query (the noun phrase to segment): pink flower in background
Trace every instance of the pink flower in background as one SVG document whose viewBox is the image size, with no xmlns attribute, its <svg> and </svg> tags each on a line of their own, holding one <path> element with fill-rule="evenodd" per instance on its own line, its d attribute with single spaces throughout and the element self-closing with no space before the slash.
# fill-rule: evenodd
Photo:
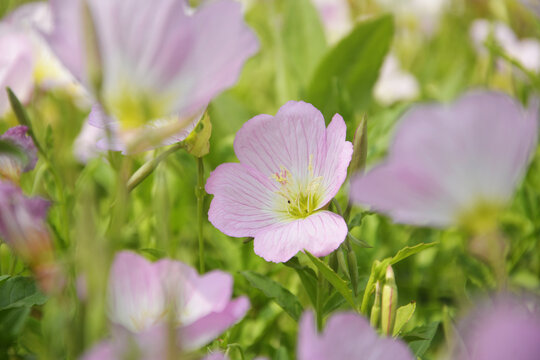
<svg viewBox="0 0 540 360">
<path fill-rule="evenodd" d="M 415 77 L 411 74 L 401 69 L 398 60 L 394 55 L 390 54 L 386 58 L 380 72 L 380 74 L 374 89 L 374 97 L 381 105 L 390 105 L 398 101 L 408 101 L 413 100 L 419 95 L 419 85 Z"/>
<path fill-rule="evenodd" d="M 348 33 L 352 29 L 353 23 L 349 4 L 347 0 L 314 0 L 313 2 L 319 13 L 329 42 L 334 43 L 338 41 Z"/>
<path fill-rule="evenodd" d="M 254 252 L 268 261 L 279 262 L 287 261 L 299 251 L 307 250 L 317 256 L 327 255 L 338 247 L 347 236 L 347 225 L 341 216 L 324 209 L 336 194 L 345 180 L 352 153 L 352 143 L 345 141 L 346 126 L 342 117 L 336 114 L 327 128 L 322 114 L 310 104 L 291 101 L 284 105 L 275 116 L 259 115 L 246 122 L 236 135 L 234 149 L 240 163 L 228 163 L 220 165 L 211 173 L 206 185 L 206 191 L 214 195 L 209 212 L 209 220 L 217 228 L 229 236 L 240 237 L 254 237 Z"/>
<path fill-rule="evenodd" d="M 298 360 L 321 360 L 336 359 L 359 360 L 414 360 L 415 358 L 404 342 L 390 338 L 380 338 L 376 332 L 365 318 L 355 313 L 336 313 L 329 318 L 323 332 L 318 335 L 312 312 L 305 312 L 300 321 L 297 350 Z"/>
<path fill-rule="evenodd" d="M 493 299 L 477 304 L 476 308 L 465 318 L 460 322 L 454 345 L 452 359 L 459 360 L 535 360 L 540 359 L 540 303 L 537 298 L 519 298 L 504 294 L 499 294 Z"/>
<path fill-rule="evenodd" d="M 29 101 L 33 90 L 33 73 L 34 61 L 32 45 L 28 38 L 20 31 L 16 28 L 3 22 L 0 22 L 0 117 L 4 116 L 11 108 L 5 88 L 10 87 L 20 100 L 21 102 L 25 103 Z"/>
<path fill-rule="evenodd" d="M 351 192 L 352 199 L 361 204 L 368 205 L 375 210 L 389 214 L 395 222 L 420 225 L 447 226 L 458 223 L 468 216 L 485 215 L 485 211 L 497 210 L 507 204 L 526 169 L 530 158 L 536 147 L 537 131 L 537 106 L 531 106 L 527 111 L 518 103 L 506 95 L 490 92 L 469 93 L 451 105 L 422 105 L 414 108 L 406 114 L 398 129 L 386 162 L 352 181 Z"/>
<path fill-rule="evenodd" d="M 190 125 L 193 118 L 197 117 L 213 97 L 234 84 L 244 63 L 258 48 L 256 37 L 243 21 L 240 3 L 230 0 L 220 0 L 204 4 L 192 12 L 186 0 L 113 0 L 107 1 L 87 0 L 89 14 L 85 13 L 82 0 L 52 0 L 55 28 L 48 38 L 49 43 L 58 56 L 77 78 L 91 90 L 96 91 L 93 76 L 98 68 L 102 75 L 100 91 L 102 104 L 113 121 L 118 121 L 122 130 L 136 129 L 150 121 L 173 117 L 171 135 Z M 93 18 L 98 47 L 98 54 L 87 54 L 85 43 L 85 31 L 83 27 L 85 16 Z M 90 59 L 99 54 L 99 64 L 95 64 Z"/>
<path fill-rule="evenodd" d="M 483 55 L 488 54 L 484 44 L 492 32 L 494 39 L 508 55 L 518 61 L 526 68 L 531 71 L 536 72 L 540 72 L 540 42 L 536 39 L 532 38 L 518 39 L 512 29 L 507 25 L 501 22 L 492 23 L 484 19 L 479 19 L 474 21 L 470 29 L 470 35 L 479 53 Z"/>
<path fill-rule="evenodd" d="M 2 135 L 0 135 L 0 140 L 6 141 L 16 146 L 23 153 L 26 158 L 22 159 L 16 156 L 7 154 L 0 154 L 0 179 L 5 178 L 16 183 L 18 183 L 21 173 L 33 170 L 37 162 L 37 150 L 31 137 L 27 135 L 28 128 L 25 126 L 17 126 L 12 128 L 11 128 Z"/>
<path fill-rule="evenodd" d="M 95 348 L 90 355 L 94 356 L 94 351 L 113 351 L 125 351 L 126 337 L 133 338 L 142 350 L 155 355 L 157 351 L 165 351 L 166 347 L 163 332 L 167 330 L 171 321 L 176 333 L 174 337 L 182 350 L 193 350 L 203 346 L 243 318 L 249 307 L 249 301 L 244 297 L 231 299 L 233 282 L 232 275 L 219 271 L 213 271 L 201 276 L 192 268 L 178 261 L 163 259 L 153 264 L 135 253 L 123 251 L 116 256 L 110 273 L 109 286 L 109 319 L 117 326 L 113 340 L 104 343 Z"/>
</svg>

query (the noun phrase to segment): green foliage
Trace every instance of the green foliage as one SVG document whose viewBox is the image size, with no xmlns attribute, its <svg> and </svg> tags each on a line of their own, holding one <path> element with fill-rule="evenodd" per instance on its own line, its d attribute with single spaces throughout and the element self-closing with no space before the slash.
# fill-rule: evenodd
<svg viewBox="0 0 540 360">
<path fill-rule="evenodd" d="M 322 111 L 327 120 L 336 113 L 340 113 L 349 119 L 350 110 L 365 111 L 372 98 L 371 92 L 378 76 L 379 70 L 388 51 L 392 40 L 394 29 L 393 20 L 391 16 L 386 15 L 376 19 L 367 20 L 358 24 L 352 32 L 327 53 L 319 65 L 311 81 L 307 94 L 307 99 Z"/>
</svg>

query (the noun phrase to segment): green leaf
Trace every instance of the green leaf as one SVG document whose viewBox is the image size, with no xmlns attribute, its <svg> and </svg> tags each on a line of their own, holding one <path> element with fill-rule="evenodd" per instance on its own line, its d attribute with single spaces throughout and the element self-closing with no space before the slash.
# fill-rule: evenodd
<svg viewBox="0 0 540 360">
<path fill-rule="evenodd" d="M 396 337 L 400 332 L 404 325 L 411 319 L 414 314 L 416 306 L 416 304 L 414 301 L 406 305 L 399 307 L 397 310 L 396 318 L 393 331 L 393 336 Z"/>
<path fill-rule="evenodd" d="M 438 242 L 434 242 L 430 243 L 421 243 L 411 247 L 407 246 L 398 251 L 398 252 L 395 256 L 390 259 L 390 261 L 389 265 L 391 265 L 395 264 L 408 257 L 418 253 L 424 250 L 432 247 L 438 244 Z M 384 269 L 386 269 L 386 266 L 384 266 Z"/>
<path fill-rule="evenodd" d="M 296 257 L 294 257 L 287 262 L 283 264 L 294 269 L 297 273 L 304 287 L 313 306 L 317 305 L 316 304 L 317 294 L 317 276 L 314 271 L 310 268 L 306 266 L 301 265 Z"/>
<path fill-rule="evenodd" d="M 4 310 L 21 307 L 30 307 L 34 305 L 42 305 L 47 301 L 47 297 L 37 289 L 37 286 L 32 278 L 17 276 L 16 277 L 12 277 L 0 283 L 0 310 Z"/>
<path fill-rule="evenodd" d="M 0 155 L 5 155 L 12 156 L 18 158 L 21 162 L 25 163 L 29 160 L 28 159 L 27 155 L 22 151 L 20 147 L 15 144 L 11 141 L 2 139 L 0 139 Z"/>
<path fill-rule="evenodd" d="M 326 43 L 324 31 L 317 11 L 310 0 L 285 0 L 283 10 L 284 20 L 282 32 L 285 52 L 285 60 L 289 62 L 289 67 L 293 77 L 298 79 L 301 84 L 306 85 L 320 60 L 326 51 Z"/>
<path fill-rule="evenodd" d="M 316 70 L 309 86 L 307 100 L 320 109 L 327 118 L 340 111 L 339 106 L 343 100 L 344 94 L 350 99 L 354 99 L 355 110 L 360 111 L 364 110 L 370 102 L 372 97 L 372 89 L 378 77 L 379 70 L 388 51 L 391 43 L 394 31 L 393 19 L 389 14 L 381 17 L 360 22 L 349 35 L 339 42 L 336 46 L 326 53 Z"/>
<path fill-rule="evenodd" d="M 305 251 L 306 254 L 321 273 L 327 281 L 329 281 L 333 286 L 345 299 L 353 309 L 357 309 L 353 295 L 351 290 L 348 286 L 346 282 L 326 264 L 322 261 L 308 252 L 309 251 Z"/>
<path fill-rule="evenodd" d="M 0 350 L 9 346 L 16 338 L 20 334 L 23 329 L 27 319 L 30 313 L 30 307 L 21 307 L 17 308 L 6 309 L 0 310 Z"/>
<path fill-rule="evenodd" d="M 280 306 L 294 319 L 298 321 L 303 311 L 303 308 L 296 296 L 282 286 L 278 283 L 264 276 L 251 271 L 242 271 L 241 273 L 252 286 L 262 291 L 267 297 L 272 299 Z"/>
<path fill-rule="evenodd" d="M 440 321 L 436 321 L 424 326 L 418 327 L 414 329 L 410 332 L 403 335 L 403 339 L 407 341 L 409 346 L 415 355 L 415 356 L 420 357 L 426 352 L 430 345 L 437 331 Z"/>
</svg>

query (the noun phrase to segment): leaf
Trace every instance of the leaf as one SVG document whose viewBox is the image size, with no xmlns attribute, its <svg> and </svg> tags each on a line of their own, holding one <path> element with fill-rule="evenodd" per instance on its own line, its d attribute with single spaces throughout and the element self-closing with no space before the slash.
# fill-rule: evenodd
<svg viewBox="0 0 540 360">
<path fill-rule="evenodd" d="M 406 305 L 402 306 L 397 309 L 396 318 L 393 331 L 393 336 L 396 337 L 400 332 L 404 325 L 411 319 L 414 314 L 416 306 L 416 304 L 414 301 Z"/>
<path fill-rule="evenodd" d="M 20 307 L 30 307 L 34 305 L 42 305 L 47 301 L 47 297 L 37 289 L 37 286 L 32 278 L 17 276 L 16 277 L 12 277 L 0 283 L 0 310 L 5 310 Z"/>
<path fill-rule="evenodd" d="M 424 354 L 429 347 L 437 331 L 440 321 L 435 321 L 425 326 L 417 327 L 407 334 L 403 335 L 403 339 L 407 341 L 409 346 L 415 355 L 415 356 L 420 357 Z"/>
<path fill-rule="evenodd" d="M 389 14 L 381 17 L 360 22 L 347 37 L 343 39 L 334 47 L 328 51 L 318 66 L 311 80 L 308 90 L 307 99 L 324 113 L 325 117 L 329 117 L 340 110 L 338 93 L 346 93 L 349 99 L 354 99 L 355 110 L 364 110 L 371 100 L 372 89 L 378 77 L 379 70 L 389 49 L 394 31 L 393 18 Z M 329 91 L 337 87 L 337 91 Z"/>
<path fill-rule="evenodd" d="M 354 298 L 351 290 L 348 286 L 346 282 L 326 264 L 322 261 L 307 251 L 305 251 L 306 254 L 321 273 L 345 299 L 349 303 L 352 308 L 356 310 L 356 306 Z"/>
<path fill-rule="evenodd" d="M 296 257 L 294 257 L 287 262 L 283 264 L 294 269 L 297 273 L 304 287 L 313 306 L 317 305 L 316 304 L 317 294 L 317 276 L 311 268 L 301 265 Z"/>
<path fill-rule="evenodd" d="M 326 51 L 326 43 L 324 31 L 317 11 L 310 0 L 287 0 L 284 3 L 283 15 L 284 13 L 284 21 L 282 31 L 285 53 L 285 60 L 289 62 L 290 69 L 293 76 L 298 79 L 301 84 L 306 85 L 320 60 Z"/>
<path fill-rule="evenodd" d="M 241 273 L 252 286 L 262 291 L 267 297 L 272 299 L 280 306 L 294 319 L 298 321 L 303 311 L 303 308 L 296 296 L 282 286 L 278 283 L 264 276 L 251 271 L 242 271 Z"/>
<path fill-rule="evenodd" d="M 343 296 L 338 292 L 333 292 L 328 298 L 325 303 L 323 307 L 323 316 L 324 316 L 331 313 L 337 309 L 341 306 L 346 302 Z"/>
<path fill-rule="evenodd" d="M 8 347 L 13 340 L 18 336 L 23 329 L 27 319 L 30 313 L 30 307 L 23 306 L 23 307 L 7 309 L 0 310 L 0 349 Z"/>
<path fill-rule="evenodd" d="M 390 265 L 396 264 L 397 263 L 402 260 L 408 257 L 418 253 L 424 250 L 432 247 L 438 244 L 438 242 L 434 242 L 430 243 L 421 243 L 411 247 L 408 246 L 399 250 L 397 254 L 393 257 L 390 260 Z"/>
<path fill-rule="evenodd" d="M 370 244 L 363 240 L 354 237 L 349 231 L 347 235 L 352 242 L 360 247 L 365 248 L 372 248 L 372 246 Z"/>
<path fill-rule="evenodd" d="M 150 248 L 142 248 L 144 249 L 139 249 L 139 252 L 144 253 L 149 255 L 156 260 L 161 259 L 167 256 L 166 252 L 162 250 L 158 249 Z"/>
<path fill-rule="evenodd" d="M 0 155 L 6 155 L 15 157 L 19 159 L 22 163 L 26 164 L 28 160 L 28 158 L 26 154 L 22 151 L 20 147 L 15 144 L 11 141 L 2 139 L 0 139 Z"/>
</svg>

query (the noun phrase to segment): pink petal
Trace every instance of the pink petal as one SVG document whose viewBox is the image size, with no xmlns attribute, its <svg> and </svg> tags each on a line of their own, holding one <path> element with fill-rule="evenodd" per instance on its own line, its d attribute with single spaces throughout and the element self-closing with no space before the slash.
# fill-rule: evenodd
<svg viewBox="0 0 540 360">
<path fill-rule="evenodd" d="M 468 94 L 451 106 L 424 105 L 410 111 L 399 128 L 387 161 L 364 176 L 354 180 L 351 189 L 352 198 L 356 201 L 371 206 L 376 210 L 388 213 L 397 222 L 424 225 L 447 226 L 455 222 L 462 213 L 472 208 L 480 201 L 496 204 L 504 204 L 509 200 L 517 183 L 522 177 L 536 143 L 537 117 L 534 109 L 524 111 L 521 106 L 507 96 L 496 93 L 485 92 Z"/>
<path fill-rule="evenodd" d="M 291 101 L 280 108 L 275 117 L 267 115 L 260 115 L 250 120 L 237 132 L 234 144 L 235 152 L 240 162 L 250 166 L 269 177 L 283 167 L 287 168 L 291 173 L 300 178 L 306 178 L 309 173 L 308 169 L 311 156 L 315 174 L 324 161 L 325 133 L 325 124 L 323 115 L 314 107 L 308 103 Z"/>
<path fill-rule="evenodd" d="M 6 24 L 0 24 L 0 87 L 2 90 L 0 93 L 0 117 L 11 109 L 5 88 L 9 86 L 22 103 L 26 103 L 30 98 L 34 86 L 33 79 L 33 72 L 34 62 L 32 45 L 30 41 L 23 33 L 16 31 L 16 29 Z"/>
<path fill-rule="evenodd" d="M 453 359 L 460 360 L 504 360 L 508 359 L 519 360 L 534 360 L 540 358 L 540 313 L 537 308 L 532 310 L 530 305 L 538 307 L 538 299 L 521 299 L 505 294 L 499 294 L 496 298 L 477 304 L 476 308 L 464 319 L 460 323 L 456 342 L 453 350 L 454 354 Z"/>
<path fill-rule="evenodd" d="M 122 251 L 116 255 L 111 269 L 109 281 L 109 317 L 112 322 L 123 326 L 131 331 L 136 332 L 146 329 L 161 321 L 166 308 L 165 294 L 157 268 L 151 263 L 141 256 L 129 251 Z"/>
<path fill-rule="evenodd" d="M 276 215 L 273 211 L 274 193 L 277 189 L 270 179 L 251 168 L 240 164 L 227 163 L 219 166 L 211 173 L 205 187 L 207 192 L 215 195 L 208 214 L 210 222 L 221 231 L 230 236 L 253 236 L 260 230 L 277 222 Z"/>
<path fill-rule="evenodd" d="M 82 356 L 82 360 L 116 360 L 117 358 L 115 353 L 114 346 L 110 341 L 103 341 L 92 348 L 88 351 Z"/>
<path fill-rule="evenodd" d="M 245 315 L 250 306 L 249 300 L 245 297 L 239 297 L 229 303 L 222 311 L 210 313 L 210 314 L 181 329 L 181 334 L 182 348 L 189 350 L 197 349 L 215 338 L 227 329 L 241 320 Z"/>
<path fill-rule="evenodd" d="M 280 223 L 266 229 L 256 234 L 254 241 L 254 252 L 268 261 L 277 262 L 284 262 L 288 260 L 300 251 L 306 250 L 318 257 L 327 255 L 336 249 L 344 241 L 348 231 L 347 226 L 342 217 L 334 213 L 327 211 L 319 211 L 305 218 L 284 223 Z"/>
<path fill-rule="evenodd" d="M 307 360 L 347 359 L 354 360 L 381 360 L 385 359 L 400 360 L 414 360 L 413 355 L 403 342 L 389 338 L 379 338 L 366 319 L 355 313 L 336 313 L 327 322 L 325 329 L 321 334 L 317 334 L 312 312 L 307 312 L 302 317 L 300 321 L 298 344 L 298 360 Z"/>
</svg>

